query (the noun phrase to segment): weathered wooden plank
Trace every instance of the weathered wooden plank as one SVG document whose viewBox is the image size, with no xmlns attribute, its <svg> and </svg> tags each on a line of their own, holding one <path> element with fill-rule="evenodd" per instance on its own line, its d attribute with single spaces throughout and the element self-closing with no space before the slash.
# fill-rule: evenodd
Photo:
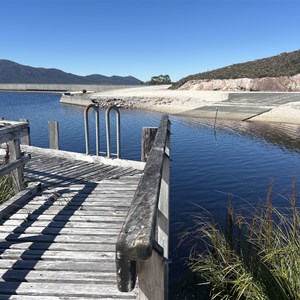
<svg viewBox="0 0 300 300">
<path fill-rule="evenodd" d="M 59 148 L 59 129 L 58 122 L 56 121 L 50 121 L 48 122 L 49 136 L 49 147 L 50 149 L 54 149 L 58 150 Z"/>
<path fill-rule="evenodd" d="M 122 252 L 130 260 L 144 260 L 150 257 L 155 234 L 155 228 L 162 173 L 163 162 L 165 154 L 165 146 L 169 129 L 169 121 L 166 115 L 162 120 L 156 136 L 155 141 L 144 170 L 144 174 L 142 176 L 138 186 L 132 203 L 117 243 L 117 252 Z"/>
<path fill-rule="evenodd" d="M 3 176 L 14 170 L 14 169 L 22 167 L 25 163 L 29 161 L 30 157 L 28 155 L 21 157 L 21 158 L 4 165 L 0 166 L 0 176 Z"/>
<path fill-rule="evenodd" d="M 149 259 L 151 256 L 153 247 L 155 242 L 156 224 L 158 213 L 158 204 L 161 190 L 160 190 L 163 177 L 163 171 L 164 161 L 166 154 L 166 146 L 169 140 L 168 138 L 170 134 L 169 129 L 170 124 L 168 116 L 163 116 L 160 126 L 158 130 L 142 176 L 140 180 L 126 219 L 119 236 L 116 245 L 116 264 L 118 279 L 118 289 L 124 292 L 133 291 L 136 281 L 136 262 Z M 164 277 L 160 280 L 164 281 Z M 155 291 L 149 292 L 153 294 Z"/>
<path fill-rule="evenodd" d="M 111 263 L 114 264 L 114 259 L 115 255 L 114 251 L 112 252 L 89 252 L 87 248 L 86 251 L 60 251 L 46 250 L 48 251 L 42 250 L 25 250 L 25 251 L 17 249 L 4 249 L 0 248 L 0 255 L 1 259 L 20 259 L 27 260 L 25 259 L 36 260 L 40 260 L 40 259 L 49 261 L 56 260 L 73 261 L 77 261 L 79 260 L 83 262 L 86 261 L 97 262 L 101 263 L 101 261 L 106 260 L 108 261 L 111 260 Z"/>
<path fill-rule="evenodd" d="M 18 193 L 7 201 L 1 204 L 0 207 L 0 219 L 8 215 L 18 207 L 22 206 L 26 203 L 27 203 L 29 198 L 33 195 L 37 193 L 38 189 L 40 188 L 40 184 L 38 183 L 30 183 L 27 188 L 22 191 Z"/>
<path fill-rule="evenodd" d="M 55 216 L 59 214 L 61 216 L 87 216 L 85 217 L 92 216 L 126 216 L 128 212 L 117 210 L 111 210 L 109 215 L 107 211 L 103 211 L 102 209 L 87 210 L 82 208 L 78 209 L 73 207 L 69 207 L 65 206 L 63 209 L 60 207 L 58 207 L 40 206 L 38 209 L 34 208 L 35 209 L 31 209 L 27 207 L 23 209 L 23 208 L 18 210 L 18 213 L 25 214 L 37 214 L 40 212 L 38 211 L 43 211 L 43 215 L 50 215 Z"/>
<path fill-rule="evenodd" d="M 164 277 L 164 268 L 163 257 L 154 250 L 150 259 L 143 261 L 139 261 L 137 264 L 137 269 L 139 284 L 139 300 L 162 299 L 167 300 L 164 295 L 165 289 L 164 282 L 160 279 Z"/>
<path fill-rule="evenodd" d="M 126 168 L 132 168 L 138 170 L 143 170 L 145 163 L 141 162 L 134 161 L 121 159 L 110 159 L 100 156 L 92 156 L 79 153 L 65 151 L 48 149 L 40 148 L 36 147 L 26 146 L 25 145 L 21 148 L 28 152 L 35 153 L 39 153 L 45 155 L 56 157 L 58 157 L 75 160 L 80 160 L 95 163 L 102 163 L 106 165 L 110 165 L 115 166 Z"/>
<path fill-rule="evenodd" d="M 20 242 L 20 241 L 16 243 L 14 242 L 12 242 L 4 241 L 0 242 L 1 247 L 5 248 L 6 249 L 20 249 L 25 250 L 31 248 L 29 249 L 36 250 L 43 250 L 66 251 L 86 251 L 87 248 L 90 252 L 94 251 L 96 252 L 103 251 L 109 251 L 107 252 L 115 251 L 115 247 L 114 243 L 103 243 L 99 244 L 85 243 L 63 243 L 57 242 L 49 244 L 50 243 L 44 242 Z"/>
<path fill-rule="evenodd" d="M 156 127 L 144 127 L 142 130 L 142 141 L 141 156 L 141 160 L 142 162 L 146 162 L 151 150 L 158 128 Z"/>
<path fill-rule="evenodd" d="M 120 193 L 118 193 L 111 191 L 108 192 L 103 190 L 104 191 L 94 191 L 89 194 L 88 193 L 79 191 L 71 192 L 68 191 L 64 193 L 60 192 L 49 193 L 45 193 L 45 195 L 40 196 L 35 200 L 40 201 L 49 201 L 47 200 L 54 202 L 65 202 L 74 203 L 82 201 L 82 199 L 86 199 L 84 203 L 91 202 L 96 202 L 101 203 L 107 199 L 112 200 L 110 201 L 117 200 L 115 201 L 125 198 L 125 202 L 126 201 L 134 195 L 134 191 L 123 191 Z M 71 201 L 71 199 L 73 200 L 75 201 Z"/>
<path fill-rule="evenodd" d="M 20 122 L 27 123 L 28 127 L 27 135 L 25 135 L 25 136 L 21 138 L 21 144 L 28 145 L 30 145 L 30 131 L 29 120 L 27 119 L 20 119 Z"/>
<path fill-rule="evenodd" d="M 98 235 L 97 237 L 93 236 L 73 235 L 46 235 L 18 234 L 10 234 L 0 233 L 0 240 L 6 241 L 23 242 L 45 242 L 50 243 L 54 242 L 63 243 L 92 243 L 96 244 L 107 243 L 105 244 L 111 243 L 115 243 L 117 239 L 117 235 Z"/>
<path fill-rule="evenodd" d="M 54 213 L 59 211 L 63 208 L 69 210 L 78 210 L 83 211 L 88 213 L 95 211 L 97 216 L 101 211 L 103 215 L 110 212 L 113 213 L 117 213 L 117 214 L 126 212 L 127 213 L 130 202 L 126 205 L 121 205 L 123 204 L 116 200 L 115 203 L 104 203 L 104 204 L 97 202 L 93 202 L 81 204 L 80 202 L 75 203 L 71 202 L 65 201 L 59 199 L 51 203 L 43 203 L 41 200 L 40 203 L 35 202 L 31 202 L 22 208 L 31 212 L 36 210 L 40 208 L 47 209 L 47 213 L 52 212 Z"/>
<path fill-rule="evenodd" d="M 126 299 L 135 299 L 135 293 L 129 294 L 123 294 L 117 291 L 114 285 L 108 283 L 104 284 L 98 283 L 100 284 L 91 285 L 79 283 L 53 283 L 46 283 L 32 282 L 28 283 L 24 282 L 20 283 L 16 282 L 0 282 L 0 289 L 2 293 L 7 294 L 37 295 L 41 297 L 46 296 L 66 296 L 64 297 L 72 296 L 89 297 L 89 296 L 101 298 L 105 297 L 114 296 L 117 300 L 119 296 L 120 297 Z"/>
<path fill-rule="evenodd" d="M 121 224 L 124 220 L 124 217 L 120 216 L 66 216 L 58 215 L 54 216 L 50 215 L 30 214 L 23 214 L 17 213 L 13 215 L 12 214 L 11 219 L 20 219 L 32 221 L 40 220 L 57 221 L 61 221 L 65 222 L 69 221 L 88 222 L 105 222 L 109 223 L 114 222 L 121 222 Z"/>
<path fill-rule="evenodd" d="M 31 270 L 29 273 L 28 270 L 19 270 L 11 271 L 7 272 L 6 270 L 0 269 L 0 281 L 12 281 L 17 282 L 24 281 L 31 282 L 58 282 L 65 283 L 63 282 L 75 283 L 79 283 L 98 284 L 99 282 L 104 283 L 115 283 L 116 279 L 115 272 L 109 272 L 105 273 L 97 272 L 93 271 L 89 272 L 82 271 L 78 272 L 74 271 L 69 271 L 35 270 Z"/>
<path fill-rule="evenodd" d="M 118 235 L 120 228 L 67 228 L 61 227 L 63 228 L 55 227 L 56 228 L 50 227 L 44 227 L 46 228 L 38 227 L 29 227 L 27 228 L 22 226 L 18 227 L 10 226 L 0 226 L 0 233 L 11 233 L 18 234 L 16 233 L 32 234 L 36 234 L 59 235 L 88 235 L 93 236 L 97 239 L 97 236 L 110 235 Z"/>
<path fill-rule="evenodd" d="M 113 229 L 115 228 L 120 229 L 121 227 L 121 223 L 117 223 L 109 222 L 111 223 L 102 222 L 104 223 L 98 222 L 64 222 L 50 221 L 52 222 L 46 221 L 36 221 L 33 223 L 30 221 L 25 221 L 21 219 L 10 219 L 6 221 L 0 226 L 20 226 L 22 223 L 22 226 L 27 227 L 31 226 L 33 227 L 37 227 L 46 228 L 44 227 L 53 228 L 63 228 L 61 227 L 68 228 L 95 228 L 102 229 L 109 228 Z"/>
<path fill-rule="evenodd" d="M 11 172 L 12 174 L 13 186 L 14 190 L 16 193 L 22 191 L 24 187 L 24 183 L 23 168 L 22 164 L 19 166 Z M 21 152 L 20 147 L 20 139 L 16 139 L 8 142 L 9 154 L 9 162 L 10 164 L 14 162 L 15 161 L 22 160 Z"/>
<path fill-rule="evenodd" d="M 9 125 L 4 126 L 6 127 L 1 127 L 0 136 L 0 144 L 5 143 L 9 141 L 20 139 L 28 134 L 28 124 L 24 123 L 12 124 L 10 125 L 8 124 L 13 122 L 9 121 L 9 123 L 4 123 Z"/>
<path fill-rule="evenodd" d="M 41 298 L 40 296 L 32 295 L 29 296 L 25 295 L 16 295 L 0 294 L 0 300 L 41 300 Z M 88 298 L 84 297 L 77 296 L 73 297 L 67 296 L 69 297 L 63 296 L 47 296 L 43 295 L 43 300 L 87 300 L 85 299 L 92 300 L 99 300 L 99 297 L 93 297 L 89 296 Z M 101 300 L 108 300 L 123 299 L 125 300 L 129 298 L 117 297 L 111 296 L 109 297 L 102 297 Z"/>
<path fill-rule="evenodd" d="M 0 269 L 28 270 L 43 270 L 48 271 L 46 270 L 57 271 L 63 271 L 94 272 L 101 270 L 101 273 L 110 272 L 108 273 L 115 272 L 115 265 L 110 261 L 104 260 L 98 263 L 85 261 L 86 262 L 78 261 L 73 261 L 71 264 L 69 261 L 61 260 L 46 261 L 40 260 L 19 260 L 17 261 L 13 259 L 1 259 Z"/>
</svg>

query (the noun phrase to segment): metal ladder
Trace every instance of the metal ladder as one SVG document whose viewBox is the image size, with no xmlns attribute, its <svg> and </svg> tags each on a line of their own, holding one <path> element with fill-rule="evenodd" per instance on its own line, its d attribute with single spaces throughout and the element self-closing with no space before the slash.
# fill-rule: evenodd
<svg viewBox="0 0 300 300">
<path fill-rule="evenodd" d="M 100 157 L 100 154 L 106 154 L 109 159 L 112 155 L 117 156 L 115 157 L 120 158 L 120 150 L 121 146 L 120 139 L 120 113 L 119 109 L 115 106 L 111 106 L 106 109 L 105 117 L 106 119 L 106 136 L 107 148 L 107 152 L 100 152 L 100 133 L 99 129 L 100 125 L 99 108 L 99 103 L 94 103 L 87 106 L 84 112 L 85 137 L 86 150 L 86 154 L 90 156 L 90 150 L 89 127 L 89 112 L 92 107 L 95 111 L 95 115 L 96 137 L 96 155 Z M 111 153 L 111 135 L 110 118 L 110 114 L 113 109 L 116 113 L 116 125 L 117 135 L 116 133 L 117 139 L 117 153 Z"/>
</svg>

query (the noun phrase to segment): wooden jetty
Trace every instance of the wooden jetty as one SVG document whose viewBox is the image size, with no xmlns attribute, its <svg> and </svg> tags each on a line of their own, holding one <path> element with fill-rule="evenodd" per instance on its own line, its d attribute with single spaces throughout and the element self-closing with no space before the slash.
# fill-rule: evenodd
<svg viewBox="0 0 300 300">
<path fill-rule="evenodd" d="M 0 275 L 0 299 L 44 299 L 48 300 L 65 299 L 167 299 L 168 269 L 168 193 L 169 171 L 169 121 L 166 115 L 162 120 L 154 139 L 152 149 L 145 163 L 100 157 L 49 149 L 20 145 L 20 139 L 28 134 L 28 123 L 8 123 L 0 128 L 0 144 L 8 142 L 11 153 L 18 153 L 10 157 L 9 165 L 0 165 L 0 176 L 12 171 L 19 176 L 15 183 L 17 195 L 0 206 Z M 19 183 L 24 173 L 29 185 L 25 188 Z M 24 156 L 24 152 L 31 155 Z"/>
</svg>

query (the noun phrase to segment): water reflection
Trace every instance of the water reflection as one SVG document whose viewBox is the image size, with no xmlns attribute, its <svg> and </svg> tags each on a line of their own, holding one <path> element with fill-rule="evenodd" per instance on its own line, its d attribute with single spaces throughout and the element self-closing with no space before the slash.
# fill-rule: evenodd
<svg viewBox="0 0 300 300">
<path fill-rule="evenodd" d="M 171 144 L 171 209 L 170 213 L 171 227 L 170 247 L 172 260 L 170 278 L 172 291 L 176 292 L 178 286 L 180 291 L 179 296 L 171 299 L 185 299 L 184 293 L 192 292 L 193 275 L 184 273 L 184 258 L 188 256 L 191 245 L 182 245 L 178 248 L 178 235 L 194 225 L 193 217 L 202 211 L 208 210 L 220 224 L 224 222 L 227 203 L 229 197 L 236 207 L 244 207 L 255 205 L 260 201 L 264 201 L 270 181 L 274 180 L 272 200 L 275 205 L 286 206 L 291 189 L 292 179 L 295 175 L 299 182 L 300 166 L 300 127 L 295 125 L 271 124 L 252 122 L 223 121 L 218 119 L 214 131 L 214 120 L 171 116 L 172 127 Z M 48 147 L 47 124 L 49 120 L 59 121 L 61 144 L 62 149 L 80 152 L 85 152 L 84 138 L 83 107 L 66 105 L 60 105 L 59 100 L 59 95 L 20 93 L 0 93 L 0 117 L 15 120 L 27 117 L 30 121 L 33 145 L 44 147 Z M 121 110 L 121 130 L 122 158 L 140 160 L 141 135 L 143 126 L 151 127 L 158 125 L 161 117 L 160 113 L 135 110 Z M 100 148 L 105 152 L 104 112 L 100 110 Z M 94 119 L 91 115 L 91 143 L 96 133 L 93 125 Z M 112 143 L 114 144 L 115 131 L 112 127 Z M 193 299 L 189 293 L 186 299 Z M 112 114 L 112 126 L 115 123 Z"/>
<path fill-rule="evenodd" d="M 219 120 L 215 123 L 213 119 L 188 118 L 180 117 L 181 121 L 187 124 L 191 124 L 193 126 L 202 126 L 212 129 L 216 141 L 218 136 L 218 131 L 224 131 L 228 133 L 233 135 L 240 134 L 246 136 L 251 139 L 255 140 L 260 139 L 263 141 L 270 143 L 281 148 L 285 150 L 295 151 L 300 152 L 300 126 L 295 124 L 274 123 L 270 123 L 249 121 L 239 121 L 223 120 Z"/>
</svg>

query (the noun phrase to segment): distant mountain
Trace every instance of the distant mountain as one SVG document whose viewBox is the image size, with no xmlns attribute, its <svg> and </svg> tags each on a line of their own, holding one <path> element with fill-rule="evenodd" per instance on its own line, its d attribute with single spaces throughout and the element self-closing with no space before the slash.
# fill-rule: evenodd
<svg viewBox="0 0 300 300">
<path fill-rule="evenodd" d="M 110 77 L 102 75 L 96 74 L 85 76 L 81 76 L 70 73 L 64 72 L 58 69 L 50 68 L 38 68 L 22 65 L 12 61 L 0 59 L 0 83 L 25 83 L 48 84 L 111 84 L 134 85 L 138 85 L 142 83 L 142 81 L 134 77 L 130 76 L 123 77 L 121 76 L 112 76 Z"/>
<path fill-rule="evenodd" d="M 177 88 L 181 86 L 187 82 L 191 80 L 201 80 L 224 79 L 251 78 L 277 77 L 286 76 L 291 76 L 295 75 L 300 74 L 300 50 L 296 50 L 298 51 L 289 52 L 270 57 L 247 62 L 243 63 L 235 64 L 214 70 L 197 74 L 191 75 L 181 79 L 172 86 L 172 88 Z"/>
</svg>

